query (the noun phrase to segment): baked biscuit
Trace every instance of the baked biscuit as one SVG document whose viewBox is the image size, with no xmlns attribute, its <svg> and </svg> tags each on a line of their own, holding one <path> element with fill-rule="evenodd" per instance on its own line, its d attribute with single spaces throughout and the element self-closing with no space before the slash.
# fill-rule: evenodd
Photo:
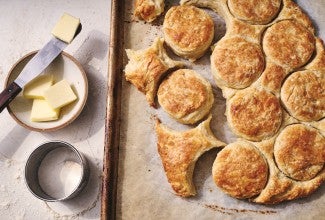
<svg viewBox="0 0 325 220">
<path fill-rule="evenodd" d="M 268 165 L 265 159 L 259 150 L 253 145 L 247 142 L 240 141 L 228 145 L 218 153 L 213 165 L 212 172 L 213 177 L 215 184 L 219 187 L 226 193 L 234 197 L 242 199 L 246 198 L 250 198 L 259 194 L 265 186 L 268 178 Z"/>
<path fill-rule="evenodd" d="M 263 71 L 265 63 L 264 60 L 264 56 L 260 47 L 258 44 L 252 43 L 242 38 L 238 37 L 233 37 L 222 40 L 217 43 L 212 54 L 211 59 L 211 70 L 217 85 L 221 88 L 226 87 L 234 88 L 239 89 L 247 87 L 253 83 L 260 75 Z"/>
<path fill-rule="evenodd" d="M 288 176 L 296 180 L 303 181 L 309 180 L 315 177 L 323 168 L 325 161 L 325 139 L 316 129 L 300 124 L 294 124 L 286 127 L 279 135 L 276 140 L 274 147 L 274 154 L 275 160 L 280 170 Z"/>
<path fill-rule="evenodd" d="M 200 120 L 210 112 L 212 105 L 214 101 L 214 97 L 210 83 L 197 73 L 193 70 L 185 69 L 179 69 L 172 73 L 163 81 L 159 87 L 157 95 L 159 103 L 168 114 L 173 118 L 184 124 L 194 124 Z"/>
<path fill-rule="evenodd" d="M 302 25 L 296 21 L 292 20 L 285 20 L 274 24 L 266 30 L 263 40 L 263 48 L 266 55 L 271 61 L 282 66 L 287 67 L 291 69 L 295 69 L 300 67 L 307 63 L 311 57 L 314 51 L 315 47 L 315 39 L 312 33 L 309 31 Z"/>
<path fill-rule="evenodd" d="M 193 6 L 187 6 L 175 6 L 171 8 L 167 11 L 163 25 L 163 29 L 164 35 L 166 42 L 176 54 L 191 61 L 194 61 L 202 56 L 209 47 L 210 46 L 214 36 L 214 24 L 212 18 L 204 10 L 197 8 Z"/>
<path fill-rule="evenodd" d="M 192 180 L 193 172 L 197 159 L 205 152 L 215 147 L 225 146 L 226 145 L 215 137 L 210 129 L 210 122 L 212 117 L 210 116 L 208 119 L 199 124 L 196 128 L 181 132 L 172 130 L 157 121 L 156 128 L 158 150 L 168 180 L 176 194 L 183 197 L 187 197 L 195 195 L 196 193 L 195 187 Z"/>
<path fill-rule="evenodd" d="M 254 146 L 258 147 L 265 157 L 268 163 L 269 167 L 269 176 L 267 184 L 260 194 L 255 198 L 251 200 L 258 203 L 269 204 L 274 204 L 283 201 L 291 200 L 307 196 L 313 192 L 324 182 L 325 178 L 325 171 L 324 167 L 314 178 L 304 181 L 298 181 L 288 177 L 282 172 L 278 168 L 274 160 L 274 138 L 261 142 L 256 142 Z M 293 156 L 295 155 L 287 155 L 287 157 Z"/>
<path fill-rule="evenodd" d="M 156 19 L 159 15 L 163 13 L 165 4 L 164 5 L 164 0 L 135 0 L 135 4 L 134 15 L 139 19 L 143 20 L 147 22 L 151 22 Z"/>
<path fill-rule="evenodd" d="M 264 24 L 268 23 L 272 20 L 273 20 L 280 10 L 281 0 L 228 0 L 228 6 L 232 14 L 239 19 L 253 24 Z"/>
<path fill-rule="evenodd" d="M 158 83 L 167 71 L 172 68 L 184 66 L 182 62 L 175 61 L 169 58 L 163 46 L 164 40 L 163 38 L 156 38 L 153 44 L 148 48 L 143 50 L 133 51 L 135 50 L 126 49 L 126 51 L 129 61 L 125 68 L 125 74 L 126 80 L 130 82 L 140 91 L 146 95 L 146 98 L 149 104 L 154 107 L 155 103 L 154 101 L 158 87 Z"/>
<path fill-rule="evenodd" d="M 253 88 L 247 88 L 249 89 L 242 90 L 238 92 L 231 98 L 227 102 L 226 114 L 228 123 L 229 123 L 230 127 L 235 134 L 248 140 L 256 141 L 260 141 L 268 138 L 274 135 L 278 130 L 281 124 L 282 120 L 282 111 L 279 100 L 271 93 L 264 90 L 260 90 Z"/>
<path fill-rule="evenodd" d="M 325 117 L 325 73 L 317 72 L 306 70 L 292 73 L 285 81 L 281 89 L 281 99 L 285 107 L 292 116 L 299 120 L 304 121 L 315 121 Z"/>
</svg>

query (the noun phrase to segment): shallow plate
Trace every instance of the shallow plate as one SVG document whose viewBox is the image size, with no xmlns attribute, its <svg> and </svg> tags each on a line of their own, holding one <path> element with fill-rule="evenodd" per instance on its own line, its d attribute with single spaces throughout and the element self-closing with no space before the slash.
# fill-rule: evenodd
<svg viewBox="0 0 325 220">
<path fill-rule="evenodd" d="M 11 102 L 7 109 L 16 122 L 25 128 L 36 131 L 53 131 L 64 127 L 72 122 L 81 112 L 86 102 L 88 91 L 88 83 L 86 75 L 80 63 L 72 56 L 64 52 L 62 52 L 52 63 L 51 65 L 44 70 L 44 74 L 49 72 L 53 73 L 55 83 L 63 79 L 67 80 L 71 86 L 78 98 L 76 101 L 66 106 L 61 109 L 60 116 L 58 120 L 46 122 L 32 122 L 30 119 L 32 104 L 32 99 L 27 99 L 23 97 L 22 92 Z M 6 86 L 16 79 L 26 64 L 38 51 L 34 51 L 26 55 L 16 62 L 9 72 L 8 76 L 5 83 Z"/>
</svg>

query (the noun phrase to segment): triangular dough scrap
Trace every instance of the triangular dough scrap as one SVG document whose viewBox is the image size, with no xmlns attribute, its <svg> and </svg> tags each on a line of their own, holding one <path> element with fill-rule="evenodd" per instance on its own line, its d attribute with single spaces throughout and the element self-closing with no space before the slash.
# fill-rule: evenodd
<svg viewBox="0 0 325 220">
<path fill-rule="evenodd" d="M 196 193 L 195 187 L 192 180 L 193 173 L 196 161 L 203 153 L 215 147 L 225 146 L 225 144 L 214 136 L 210 128 L 211 114 L 206 120 L 201 123 L 195 128 L 185 131 L 175 131 L 165 126 L 158 119 L 156 127 L 158 151 L 160 155 L 168 180 L 175 192 L 180 196 L 187 197 L 195 195 Z"/>
<path fill-rule="evenodd" d="M 139 90 L 146 95 L 146 98 L 149 104 L 154 107 L 155 105 L 155 97 L 157 92 L 158 84 L 161 80 L 164 75 L 169 69 L 183 66 L 182 62 L 172 60 L 167 54 L 163 46 L 164 42 L 164 38 L 156 38 L 152 45 L 148 48 L 143 50 L 139 50 L 135 51 L 130 49 L 126 49 L 126 51 L 129 61 L 125 68 L 125 74 L 126 80 L 132 83 Z"/>
<path fill-rule="evenodd" d="M 283 6 L 282 10 L 279 15 L 278 14 L 277 20 L 280 20 L 293 19 L 299 22 L 303 25 L 313 34 L 315 34 L 315 29 L 313 25 L 311 20 L 306 13 L 304 13 L 302 9 L 296 3 L 291 0 L 283 0 Z"/>
</svg>

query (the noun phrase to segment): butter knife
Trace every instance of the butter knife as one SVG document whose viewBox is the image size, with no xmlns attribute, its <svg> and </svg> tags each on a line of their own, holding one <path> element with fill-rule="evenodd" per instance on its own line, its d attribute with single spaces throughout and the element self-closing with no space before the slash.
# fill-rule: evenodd
<svg viewBox="0 0 325 220">
<path fill-rule="evenodd" d="M 29 61 L 17 78 L 0 93 L 0 114 L 9 104 L 22 90 L 25 85 L 44 71 L 57 56 L 65 49 L 68 44 L 62 41 L 57 38 L 53 37 L 42 49 L 38 51 L 36 55 Z M 74 37 L 80 33 L 81 29 L 81 25 L 80 24 Z"/>
</svg>

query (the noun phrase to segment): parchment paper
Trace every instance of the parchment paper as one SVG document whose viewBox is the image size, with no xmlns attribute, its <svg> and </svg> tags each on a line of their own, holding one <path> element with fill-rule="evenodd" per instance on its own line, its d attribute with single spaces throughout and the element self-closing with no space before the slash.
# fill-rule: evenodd
<svg viewBox="0 0 325 220">
<path fill-rule="evenodd" d="M 121 145 L 120 144 L 117 213 L 117 219 L 253 219 L 325 219 L 325 189 L 324 184 L 314 193 L 306 198 L 283 203 L 271 206 L 260 205 L 243 200 L 239 200 L 228 196 L 215 186 L 211 174 L 212 163 L 220 149 L 215 149 L 206 153 L 198 160 L 194 173 L 194 182 L 198 193 L 195 197 L 186 199 L 176 196 L 170 186 L 165 175 L 157 150 L 153 115 L 157 115 L 163 123 L 176 130 L 188 129 L 189 126 L 180 125 L 172 119 L 159 107 L 155 109 L 149 107 L 143 94 L 123 79 L 122 100 Z M 213 118 L 211 127 L 216 137 L 227 143 L 237 140 L 228 127 L 224 114 L 225 110 L 225 100 L 213 80 L 210 70 L 209 59 L 211 51 L 195 63 L 187 63 L 187 67 L 195 70 L 209 80 L 213 87 L 215 102 L 212 110 Z M 125 47 L 137 50 L 149 47 L 157 36 L 163 36 L 161 26 L 164 15 L 152 24 L 132 21 L 133 1 L 126 0 L 125 35 Z M 309 1 L 301 0 L 297 3 L 309 14 L 318 30 L 318 35 L 325 39 L 325 18 L 322 14 L 325 9 L 325 1 L 319 0 Z M 214 12 L 207 10 L 214 18 L 216 34 L 214 42 L 218 41 L 225 33 L 226 28 L 223 19 Z M 178 4 L 178 1 L 168 1 L 166 7 L 166 11 L 172 4 Z M 169 51 L 169 55 L 175 59 L 182 60 Z M 128 59 L 124 58 L 125 64 Z"/>
</svg>

